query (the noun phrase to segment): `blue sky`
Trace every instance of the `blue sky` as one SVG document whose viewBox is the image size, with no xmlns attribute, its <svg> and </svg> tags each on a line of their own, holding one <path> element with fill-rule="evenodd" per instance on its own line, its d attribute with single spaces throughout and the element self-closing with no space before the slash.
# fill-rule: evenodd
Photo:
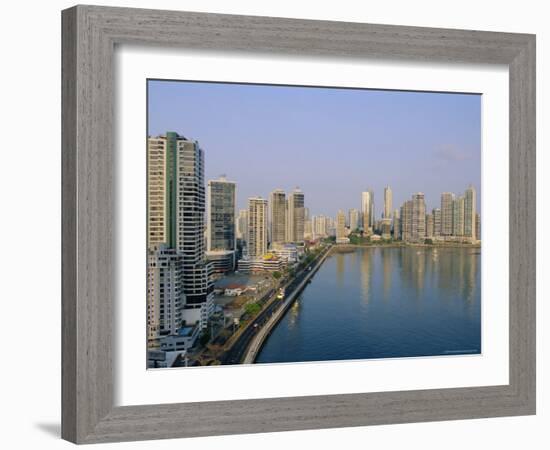
<svg viewBox="0 0 550 450">
<path fill-rule="evenodd" d="M 470 183 L 476 187 L 480 206 L 481 156 L 481 99 L 480 95 L 256 85 L 149 80 L 148 85 L 148 136 L 174 131 L 199 141 L 205 152 L 206 180 L 213 179 L 223 174 L 236 183 L 238 208 L 245 208 L 248 197 L 259 195 L 265 197 L 274 189 L 281 188 L 290 191 L 298 185 L 303 191 L 311 214 L 335 215 L 338 209 L 360 208 L 361 191 L 374 189 L 377 218 L 382 214 L 383 189 L 387 184 L 392 188 L 394 209 L 416 192 L 424 192 L 428 209 L 439 206 L 441 192 L 448 191 L 461 195 Z"/>
</svg>

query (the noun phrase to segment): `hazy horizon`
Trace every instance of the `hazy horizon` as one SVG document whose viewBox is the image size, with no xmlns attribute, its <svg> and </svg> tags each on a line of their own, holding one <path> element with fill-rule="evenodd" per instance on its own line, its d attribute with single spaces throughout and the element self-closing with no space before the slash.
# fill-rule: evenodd
<svg viewBox="0 0 550 450">
<path fill-rule="evenodd" d="M 393 209 L 397 209 L 417 191 L 425 194 L 427 210 L 440 206 L 440 192 L 453 192 L 460 196 L 470 183 L 477 189 L 477 204 L 481 206 L 481 96 L 472 94 L 437 93 L 374 90 L 148 80 L 148 135 L 154 136 L 173 131 L 199 142 L 205 153 L 205 181 L 215 179 L 224 173 L 228 180 L 237 182 L 237 209 L 245 209 L 248 197 L 259 196 L 268 198 L 270 192 L 278 188 L 290 192 L 297 186 L 301 188 L 311 215 L 323 214 L 335 217 L 338 210 L 360 209 L 361 192 L 372 189 L 375 195 L 376 219 L 382 214 L 384 186 L 390 185 L 393 193 Z"/>
</svg>

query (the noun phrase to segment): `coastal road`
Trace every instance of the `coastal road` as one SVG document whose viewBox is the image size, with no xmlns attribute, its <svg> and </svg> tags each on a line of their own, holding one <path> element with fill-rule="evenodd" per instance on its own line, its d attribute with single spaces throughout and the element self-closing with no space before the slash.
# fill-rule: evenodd
<svg viewBox="0 0 550 450">
<path fill-rule="evenodd" d="M 276 291 L 269 300 L 271 302 L 257 317 L 254 321 L 250 323 L 230 349 L 220 358 L 221 364 L 228 365 L 241 363 L 244 357 L 250 343 L 254 337 L 261 328 L 271 317 L 275 313 L 277 309 L 283 305 L 285 298 L 278 300 L 273 299 L 277 295 Z M 285 292 L 292 292 L 297 288 L 307 275 L 312 267 L 317 263 L 318 259 L 323 257 L 325 253 L 329 249 L 325 249 L 320 256 L 313 261 L 296 276 L 290 283 L 285 286 Z"/>
</svg>

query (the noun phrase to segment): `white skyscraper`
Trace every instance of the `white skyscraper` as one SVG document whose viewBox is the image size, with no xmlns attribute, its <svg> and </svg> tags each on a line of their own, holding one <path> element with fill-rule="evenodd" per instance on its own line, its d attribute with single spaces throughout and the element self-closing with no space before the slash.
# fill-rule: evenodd
<svg viewBox="0 0 550 450">
<path fill-rule="evenodd" d="M 361 203 L 362 227 L 365 232 L 369 234 L 373 231 L 374 219 L 373 215 L 374 209 L 373 193 L 372 190 L 362 192 Z"/>
<path fill-rule="evenodd" d="M 392 209 L 392 191 L 391 189 L 388 185 L 384 190 L 384 218 L 387 219 L 391 219 Z"/>
<path fill-rule="evenodd" d="M 182 274 L 183 276 L 182 257 L 174 249 L 169 249 L 165 243 L 152 245 L 148 250 L 147 269 L 147 322 L 148 348 L 158 348 L 161 337 L 177 333 L 182 324 L 183 312 L 186 299 L 183 289 Z"/>
<path fill-rule="evenodd" d="M 239 210 L 239 213 L 237 219 L 237 237 L 242 240 L 246 241 L 248 237 L 248 210 L 246 209 L 241 209 L 243 210 Z"/>
<path fill-rule="evenodd" d="M 476 240 L 476 192 L 473 186 L 469 186 L 465 191 L 464 200 L 464 236 L 469 238 L 472 240 Z"/>
<path fill-rule="evenodd" d="M 453 235 L 453 214 L 455 195 L 449 192 L 445 192 L 441 194 L 441 236 L 449 236 Z"/>
<path fill-rule="evenodd" d="M 249 207 L 248 212 L 248 256 L 252 259 L 256 259 L 261 258 L 267 252 L 268 246 L 268 225 L 267 221 L 268 213 L 268 201 L 260 197 L 253 197 L 248 200 Z"/>
<path fill-rule="evenodd" d="M 178 259 L 177 269 L 182 271 L 178 276 L 181 281 L 182 290 L 185 296 L 181 318 L 188 323 L 199 323 L 204 328 L 213 309 L 213 287 L 211 279 L 212 266 L 206 262 L 205 247 L 205 211 L 204 154 L 198 142 L 190 140 L 173 132 L 168 132 L 164 135 L 148 139 L 148 231 L 148 248 L 154 250 L 158 244 L 165 244 L 162 256 L 157 254 L 157 259 L 161 257 L 167 260 L 174 251 Z M 157 279 L 151 273 L 151 264 L 148 268 L 148 280 Z"/>
<path fill-rule="evenodd" d="M 460 237 L 464 236 L 465 211 L 465 198 L 462 196 L 455 199 L 453 203 L 453 236 Z"/>
</svg>

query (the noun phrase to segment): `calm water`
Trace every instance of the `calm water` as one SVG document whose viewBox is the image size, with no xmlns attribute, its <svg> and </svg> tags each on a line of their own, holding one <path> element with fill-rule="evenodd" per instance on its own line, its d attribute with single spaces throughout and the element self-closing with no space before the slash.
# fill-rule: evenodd
<svg viewBox="0 0 550 450">
<path fill-rule="evenodd" d="M 442 249 L 392 248 L 360 248 L 347 253 L 335 253 L 329 256 L 300 297 L 274 329 L 257 358 L 257 362 L 290 362 L 464 354 L 481 353 L 480 291 L 481 249 L 453 248 Z"/>
</svg>

